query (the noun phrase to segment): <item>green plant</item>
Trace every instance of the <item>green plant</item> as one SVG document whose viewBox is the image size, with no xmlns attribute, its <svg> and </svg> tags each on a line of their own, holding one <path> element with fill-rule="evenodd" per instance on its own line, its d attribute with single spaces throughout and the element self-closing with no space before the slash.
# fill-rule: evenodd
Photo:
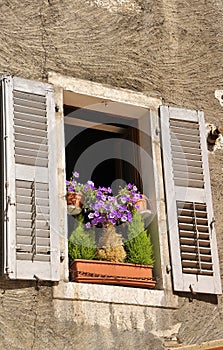
<svg viewBox="0 0 223 350">
<path fill-rule="evenodd" d="M 77 259 L 82 259 L 91 260 L 96 259 L 97 255 L 97 251 L 95 241 L 95 236 L 94 231 L 88 230 L 85 229 L 85 226 L 83 222 L 84 220 L 82 214 L 81 214 L 77 217 L 76 226 L 73 232 L 72 232 L 68 242 L 68 249 L 69 255 L 72 260 Z"/>
<path fill-rule="evenodd" d="M 128 224 L 127 233 L 127 241 L 125 242 L 126 258 L 126 262 L 137 264 L 150 265 L 154 265 L 153 253 L 153 249 L 151 241 L 150 236 L 144 228 L 144 224 L 139 212 L 135 211 L 133 215 L 133 219 L 131 223 Z"/>
</svg>

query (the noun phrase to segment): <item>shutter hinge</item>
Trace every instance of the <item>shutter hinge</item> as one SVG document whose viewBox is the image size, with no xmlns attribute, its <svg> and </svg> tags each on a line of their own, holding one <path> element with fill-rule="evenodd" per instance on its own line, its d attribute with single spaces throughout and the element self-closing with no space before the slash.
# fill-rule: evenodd
<svg viewBox="0 0 223 350">
<path fill-rule="evenodd" d="M 8 204 L 11 205 L 16 206 L 16 202 L 12 202 L 11 200 L 11 196 L 8 196 Z"/>
<path fill-rule="evenodd" d="M 38 277 L 38 276 L 34 274 L 33 277 L 36 281 L 36 285 L 35 288 L 38 292 L 39 290 L 41 285 L 41 281 L 42 282 L 44 281 Z"/>
<path fill-rule="evenodd" d="M 213 226 L 216 220 L 213 218 L 212 219 L 212 220 L 210 224 L 211 231 L 212 229 L 213 231 Z"/>
<path fill-rule="evenodd" d="M 155 132 L 158 137 L 160 133 L 160 128 L 156 127 Z"/>
<path fill-rule="evenodd" d="M 167 264 L 166 267 L 166 271 L 168 275 L 171 271 L 172 269 L 172 268 L 170 264 Z"/>
<path fill-rule="evenodd" d="M 61 252 L 60 255 L 60 262 L 63 262 L 65 258 L 65 256 L 64 252 Z"/>
</svg>

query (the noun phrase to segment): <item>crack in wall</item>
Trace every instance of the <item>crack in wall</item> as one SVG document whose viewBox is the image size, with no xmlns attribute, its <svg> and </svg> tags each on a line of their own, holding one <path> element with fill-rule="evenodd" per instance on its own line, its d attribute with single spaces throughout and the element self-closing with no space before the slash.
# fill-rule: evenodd
<svg viewBox="0 0 223 350">
<path fill-rule="evenodd" d="M 40 11 L 39 13 L 41 25 L 40 29 L 41 33 L 41 41 L 43 52 L 42 62 L 41 73 L 42 79 L 46 79 L 47 77 L 46 65 L 47 59 L 47 47 L 45 44 L 45 40 L 48 34 L 47 35 L 46 27 L 45 23 L 46 21 L 44 17 L 43 11 L 44 5 L 44 0 L 42 0 L 41 6 L 40 7 Z M 49 1 L 48 2 L 50 5 Z"/>
<path fill-rule="evenodd" d="M 34 315 L 33 326 L 33 340 L 31 346 L 31 350 L 33 350 L 35 346 L 36 342 L 37 334 L 37 326 L 38 314 L 37 309 L 38 311 L 38 294 L 35 294 L 34 297 L 33 304 L 30 310 L 31 313 L 32 311 Z"/>
</svg>

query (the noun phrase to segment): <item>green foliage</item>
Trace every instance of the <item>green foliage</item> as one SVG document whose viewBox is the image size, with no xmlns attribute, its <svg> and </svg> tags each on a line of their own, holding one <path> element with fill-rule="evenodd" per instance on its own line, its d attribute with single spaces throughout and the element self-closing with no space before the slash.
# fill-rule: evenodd
<svg viewBox="0 0 223 350">
<path fill-rule="evenodd" d="M 69 239 L 68 244 L 68 249 L 69 255 L 72 260 L 77 259 L 81 259 L 92 260 L 96 258 L 97 256 L 97 251 L 95 241 L 95 236 L 94 231 L 86 230 L 84 225 L 83 222 L 83 216 L 80 214 L 77 218 L 76 226 Z"/>
<path fill-rule="evenodd" d="M 137 264 L 150 265 L 154 266 L 153 251 L 152 244 L 150 238 L 150 236 L 144 228 L 144 224 L 139 212 L 137 211 L 133 214 L 133 219 L 131 223 L 129 223 L 127 231 L 127 240 L 125 244 L 125 248 L 127 256 L 126 257 L 126 262 Z"/>
</svg>

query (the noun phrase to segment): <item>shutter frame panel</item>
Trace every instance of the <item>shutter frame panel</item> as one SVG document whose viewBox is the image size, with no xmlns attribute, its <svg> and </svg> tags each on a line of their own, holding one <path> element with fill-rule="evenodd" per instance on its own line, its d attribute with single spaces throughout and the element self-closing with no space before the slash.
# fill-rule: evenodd
<svg viewBox="0 0 223 350">
<path fill-rule="evenodd" d="M 55 167 L 57 163 L 56 154 L 56 126 L 53 90 L 51 85 L 39 82 L 26 80 L 21 78 L 3 77 L 2 82 L 3 96 L 5 108 L 3 112 L 4 116 L 7 139 L 5 146 L 6 153 L 5 166 L 5 181 L 8 185 L 5 197 L 5 208 L 7 212 L 7 220 L 5 220 L 5 231 L 4 235 L 5 249 L 4 273 L 13 279 L 33 279 L 34 275 L 43 280 L 59 281 L 60 275 L 59 223 L 57 173 Z M 29 130 L 29 123 L 34 126 L 34 133 L 43 135 L 39 142 L 34 139 L 34 150 L 32 142 L 32 134 Z M 22 135 L 23 141 L 19 139 L 17 123 L 23 125 Z M 42 154 L 41 147 L 44 143 L 44 162 L 42 162 Z M 11 204 L 6 204 L 10 196 Z M 44 128 L 44 134 L 38 131 Z M 22 148 L 17 148 L 18 144 L 22 145 Z M 21 109 L 24 115 L 19 114 Z"/>
<path fill-rule="evenodd" d="M 216 237 L 214 227 L 211 223 L 213 219 L 213 214 L 209 170 L 208 158 L 206 142 L 206 133 L 203 112 L 176 108 L 172 107 L 162 106 L 160 109 L 160 114 L 164 176 L 166 199 L 169 241 L 172 267 L 173 287 L 175 291 L 191 292 L 191 288 L 198 293 L 202 293 L 221 294 L 222 293 Z M 178 162 L 183 164 L 186 173 L 181 175 L 185 177 L 185 181 L 179 181 L 175 178 L 178 173 L 174 164 L 176 163 L 176 156 L 173 151 L 176 143 L 181 150 L 179 154 L 181 158 Z M 191 123 L 192 128 L 199 126 L 199 143 L 194 138 L 188 157 L 184 152 L 185 138 L 190 142 L 190 124 L 187 122 Z M 191 162 L 190 155 L 196 152 L 199 147 L 201 151 L 202 162 L 197 163 L 191 169 Z M 181 137 L 180 133 L 175 133 L 171 127 L 175 122 L 182 125 L 182 131 L 186 136 Z M 199 173 L 202 175 L 197 182 L 189 179 L 196 177 L 195 173 Z M 205 205 L 207 213 L 200 211 L 202 205 Z M 188 210 L 179 208 L 182 201 Z M 206 220 L 201 218 L 207 215 Z M 195 132 L 192 132 L 193 139 Z M 196 266 L 200 267 L 196 270 Z M 205 233 L 202 231 L 209 231 Z"/>
</svg>

